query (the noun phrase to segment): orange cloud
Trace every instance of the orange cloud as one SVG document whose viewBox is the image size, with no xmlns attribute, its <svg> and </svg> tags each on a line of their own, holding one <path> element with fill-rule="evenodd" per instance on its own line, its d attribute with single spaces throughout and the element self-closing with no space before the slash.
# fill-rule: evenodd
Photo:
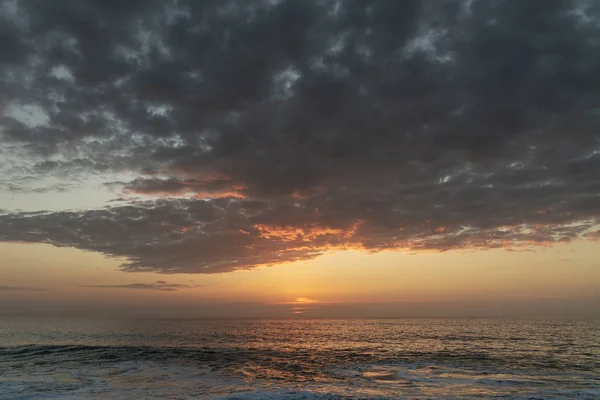
<svg viewBox="0 0 600 400">
<path fill-rule="evenodd" d="M 316 239 L 328 236 L 336 237 L 339 239 L 351 239 L 356 233 L 362 222 L 356 222 L 350 230 L 338 229 L 314 225 L 310 225 L 299 227 L 258 224 L 253 226 L 260 232 L 260 237 L 264 239 L 274 239 L 281 240 L 285 242 L 298 241 L 310 242 Z"/>
<path fill-rule="evenodd" d="M 260 233 L 260 237 L 266 239 L 278 239 L 284 241 L 291 241 L 300 240 L 309 242 L 321 236 L 330 235 L 339 236 L 344 236 L 345 232 L 340 229 L 333 229 L 325 227 L 320 227 L 316 226 L 312 227 L 294 227 L 258 224 L 254 226 Z"/>
</svg>

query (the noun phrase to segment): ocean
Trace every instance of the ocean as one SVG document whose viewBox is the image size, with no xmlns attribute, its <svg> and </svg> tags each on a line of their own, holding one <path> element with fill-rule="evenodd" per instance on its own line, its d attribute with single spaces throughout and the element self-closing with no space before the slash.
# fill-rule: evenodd
<svg viewBox="0 0 600 400">
<path fill-rule="evenodd" d="M 115 320 L 0 317 L 0 399 L 342 399 L 600 399 L 600 320 L 572 319 L 450 319 L 346 320 L 178 320 L 174 319 Z"/>
</svg>

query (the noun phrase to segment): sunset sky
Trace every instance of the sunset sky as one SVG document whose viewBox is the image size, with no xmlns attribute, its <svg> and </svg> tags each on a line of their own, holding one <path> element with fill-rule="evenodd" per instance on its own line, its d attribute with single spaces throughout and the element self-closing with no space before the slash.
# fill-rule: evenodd
<svg viewBox="0 0 600 400">
<path fill-rule="evenodd" d="M 600 2 L 546 0 L 543 9 L 528 1 L 419 1 L 227 0 L 223 1 L 5 0 L 0 2 L 0 313 L 173 316 L 178 317 L 336 317 L 600 315 Z"/>
</svg>

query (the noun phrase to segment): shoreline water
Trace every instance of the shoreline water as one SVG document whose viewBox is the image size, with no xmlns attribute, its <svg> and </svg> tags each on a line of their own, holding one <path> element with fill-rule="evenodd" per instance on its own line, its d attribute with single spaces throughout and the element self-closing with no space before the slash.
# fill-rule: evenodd
<svg viewBox="0 0 600 400">
<path fill-rule="evenodd" d="M 82 398 L 265 399 L 467 399 L 507 398 L 516 399 L 600 399 L 600 320 L 520 320 L 493 319 L 479 320 L 406 319 L 398 320 L 329 320 L 297 321 L 249 320 L 227 321 L 157 321 L 141 324 L 136 322 L 80 320 L 46 321 L 31 319 L 13 321 L 9 324 L 1 324 L 0 332 L 0 399 Z"/>
</svg>

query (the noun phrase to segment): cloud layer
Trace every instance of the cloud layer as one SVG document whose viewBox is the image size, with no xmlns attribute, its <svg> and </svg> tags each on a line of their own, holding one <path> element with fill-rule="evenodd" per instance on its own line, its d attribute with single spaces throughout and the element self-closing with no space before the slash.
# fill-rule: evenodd
<svg viewBox="0 0 600 400">
<path fill-rule="evenodd" d="M 135 283 L 119 285 L 93 285 L 81 286 L 89 288 L 114 289 L 123 289 L 146 290 L 164 291 L 167 292 L 178 291 L 183 289 L 197 288 L 201 286 L 194 285 L 176 284 L 169 283 L 164 281 L 158 281 L 151 283 Z"/>
<path fill-rule="evenodd" d="M 26 287 L 20 286 L 16 286 L 0 285 L 0 291 L 41 291 L 46 290 L 42 288 Z"/>
<path fill-rule="evenodd" d="M 0 136 L 2 143 L 0 170 L 7 177 L 6 190 L 69 190 L 69 184 L 90 176 L 107 176 L 106 185 L 127 195 L 146 198 L 103 209 L 39 213 L 6 212 L 0 216 L 0 240 L 51 243 L 125 258 L 124 270 L 211 273 L 312 258 L 329 249 L 361 248 L 366 250 L 492 248 L 567 241 L 590 234 L 600 215 L 600 20 L 600 8 L 592 1 L 325 1 L 321 0 L 253 1 L 54 1 L 2 1 L 0 72 Z M 131 181 L 113 181 L 108 176 L 121 171 L 137 177 Z M 29 182 L 48 178 L 59 183 L 36 189 Z"/>
</svg>

